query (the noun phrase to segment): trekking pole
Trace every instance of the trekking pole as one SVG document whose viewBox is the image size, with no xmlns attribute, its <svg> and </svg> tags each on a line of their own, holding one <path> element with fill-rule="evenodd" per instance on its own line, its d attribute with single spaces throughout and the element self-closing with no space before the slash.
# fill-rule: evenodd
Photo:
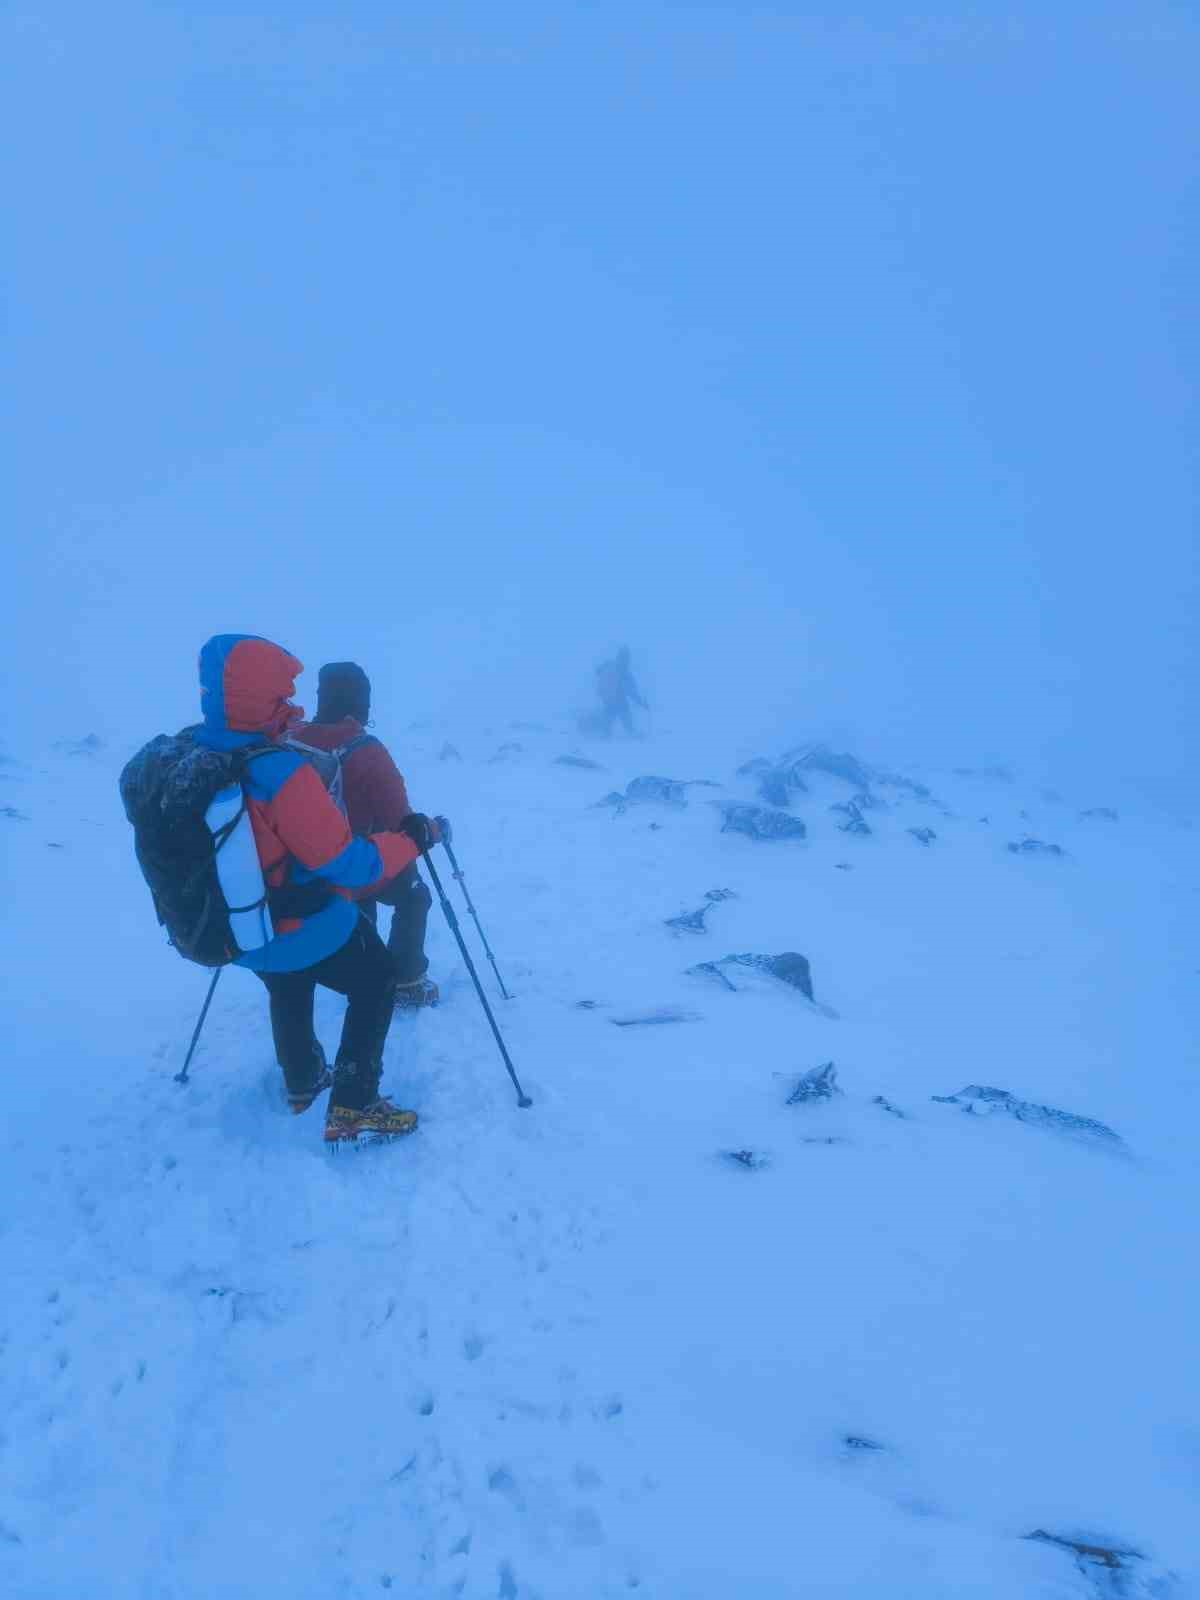
<svg viewBox="0 0 1200 1600">
<path fill-rule="evenodd" d="M 182 1085 L 187 1085 L 190 1080 L 188 1075 L 190 1064 L 220 976 L 224 968 L 218 967 L 215 971 L 194 1031 L 181 1072 L 175 1075 L 174 1081 Z"/>
<path fill-rule="evenodd" d="M 441 842 L 450 861 L 454 878 L 459 882 L 469 912 L 473 919 L 487 956 L 492 966 L 503 998 L 509 1001 L 513 998 L 506 988 L 495 958 L 483 929 L 463 874 L 460 868 L 449 840 L 443 837 Z"/>
<path fill-rule="evenodd" d="M 509 1076 L 517 1092 L 519 1108 L 528 1108 L 533 1102 L 523 1091 L 502 1036 L 468 950 L 454 909 L 446 894 L 428 849 L 424 849 L 421 854 L 440 901 L 443 912 L 460 949 L 496 1041 Z"/>
</svg>

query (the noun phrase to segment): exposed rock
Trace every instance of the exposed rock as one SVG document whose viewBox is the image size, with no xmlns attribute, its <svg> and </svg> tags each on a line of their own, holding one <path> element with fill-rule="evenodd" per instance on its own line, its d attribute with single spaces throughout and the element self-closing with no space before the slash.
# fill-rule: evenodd
<svg viewBox="0 0 1200 1600">
<path fill-rule="evenodd" d="M 848 802 L 830 807 L 831 811 L 845 815 L 847 820 L 839 825 L 839 831 L 858 836 L 870 836 L 873 831 L 863 815 L 861 810 L 855 802 Z"/>
<path fill-rule="evenodd" d="M 789 1105 L 808 1104 L 840 1096 L 842 1092 L 837 1083 L 836 1066 L 832 1060 L 801 1076 L 785 1103 Z"/>
<path fill-rule="evenodd" d="M 689 1022 L 701 1020 L 698 1014 L 674 1007 L 661 1007 L 645 1012 L 610 1018 L 611 1023 L 619 1027 L 628 1027 Z"/>
<path fill-rule="evenodd" d="M 847 1434 L 843 1439 L 844 1446 L 848 1449 L 858 1451 L 883 1451 L 886 1447 L 881 1443 L 863 1435 Z"/>
<path fill-rule="evenodd" d="M 1123 1548 L 1055 1534 L 1039 1529 L 1025 1536 L 1028 1540 L 1049 1543 L 1070 1551 L 1075 1554 L 1080 1566 L 1084 1571 L 1089 1566 L 1118 1570 L 1128 1567 L 1132 1563 L 1146 1560 L 1142 1553 L 1131 1548 Z"/>
<path fill-rule="evenodd" d="M 747 1148 L 742 1150 L 722 1152 L 725 1158 L 749 1170 L 758 1170 L 768 1165 L 768 1158 Z"/>
<path fill-rule="evenodd" d="M 721 805 L 723 819 L 721 831 L 738 831 L 753 839 L 773 841 L 788 839 L 804 839 L 808 831 L 803 821 L 786 813 L 749 804 L 730 803 Z"/>
<path fill-rule="evenodd" d="M 1066 853 L 1059 845 L 1028 837 L 1019 842 L 1011 842 L 1006 846 L 1009 853 L 1028 855 L 1037 855 L 1063 857 Z"/>
<path fill-rule="evenodd" d="M 695 911 L 683 913 L 678 916 L 666 920 L 664 925 L 678 932 L 693 934 L 706 934 L 705 918 L 710 907 L 706 904 Z"/>
<path fill-rule="evenodd" d="M 956 776 L 971 778 L 983 778 L 995 781 L 1010 783 L 1014 781 L 1014 775 L 1010 768 L 998 765 L 993 765 L 981 768 L 957 767 L 952 770 Z"/>
<path fill-rule="evenodd" d="M 926 827 L 918 827 L 905 830 L 922 845 L 928 847 L 937 839 L 936 831 Z"/>
<path fill-rule="evenodd" d="M 812 986 L 810 964 L 804 956 L 794 952 L 786 952 L 776 956 L 747 953 L 726 956 L 717 961 L 701 963 L 686 970 L 689 974 L 717 978 L 725 987 L 736 990 L 736 986 L 724 970 L 730 967 L 762 972 L 800 990 L 810 1001 L 814 998 Z"/>
<path fill-rule="evenodd" d="M 673 780 L 655 776 L 644 776 L 632 780 L 627 786 L 624 793 L 612 792 L 596 804 L 600 806 L 611 806 L 620 814 L 628 805 L 652 803 L 663 804 L 678 810 L 687 806 L 687 788 L 697 786 L 720 787 L 711 780 Z"/>
<path fill-rule="evenodd" d="M 716 980 L 724 987 L 737 993 L 737 987 L 728 977 L 717 962 L 709 961 L 697 964 L 687 969 L 687 975 L 710 977 Z"/>
<path fill-rule="evenodd" d="M 906 1113 L 892 1103 L 882 1095 L 877 1095 L 872 1099 L 872 1104 L 876 1105 L 889 1114 L 901 1119 L 906 1119 Z"/>
<path fill-rule="evenodd" d="M 773 769 L 762 775 L 757 789 L 758 797 L 768 805 L 785 809 L 791 804 L 792 787 L 785 773 Z"/>
<path fill-rule="evenodd" d="M 687 805 L 687 783 L 654 776 L 647 776 L 633 779 L 626 787 L 625 796 L 626 802 L 631 804 L 658 803 L 681 808 Z"/>
<path fill-rule="evenodd" d="M 870 789 L 872 781 L 872 773 L 852 755 L 835 752 L 825 746 L 817 746 L 795 754 L 792 765 L 800 772 L 822 772 L 848 782 L 857 790 Z"/>
<path fill-rule="evenodd" d="M 988 1115 L 997 1112 L 1006 1113 L 1021 1122 L 1050 1127 L 1058 1131 L 1094 1137 L 1117 1144 L 1123 1143 L 1118 1134 L 1098 1120 L 1019 1099 L 1007 1091 L 988 1086 L 970 1085 L 952 1095 L 930 1097 L 937 1103 L 958 1105 L 969 1114 Z"/>
<path fill-rule="evenodd" d="M 916 799 L 924 801 L 932 801 L 934 797 L 928 787 L 898 774 L 878 770 L 874 776 L 875 784 L 880 787 L 887 787 L 899 789 Z"/>
<path fill-rule="evenodd" d="M 75 757 L 92 757 L 104 749 L 104 741 L 92 732 L 79 740 L 61 740 L 54 743 L 51 748 L 57 753 Z"/>
<path fill-rule="evenodd" d="M 713 889 L 705 893 L 705 904 L 694 911 L 682 913 L 665 921 L 665 925 L 679 932 L 702 934 L 707 932 L 705 918 L 714 905 L 736 897 L 733 891 L 728 889 Z"/>
</svg>

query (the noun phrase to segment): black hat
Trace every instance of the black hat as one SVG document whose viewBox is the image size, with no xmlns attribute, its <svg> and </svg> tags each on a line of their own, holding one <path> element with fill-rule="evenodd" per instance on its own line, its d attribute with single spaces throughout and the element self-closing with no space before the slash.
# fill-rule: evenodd
<svg viewBox="0 0 1200 1600">
<path fill-rule="evenodd" d="M 371 694 L 370 681 L 362 668 L 352 661 L 323 664 L 318 673 L 318 704 L 316 722 L 334 723 L 349 715 L 365 725 L 369 717 Z"/>
</svg>

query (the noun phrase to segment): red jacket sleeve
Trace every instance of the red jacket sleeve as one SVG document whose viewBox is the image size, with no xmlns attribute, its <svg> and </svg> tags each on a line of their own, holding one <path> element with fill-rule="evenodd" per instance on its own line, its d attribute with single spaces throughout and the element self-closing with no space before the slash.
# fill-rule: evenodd
<svg viewBox="0 0 1200 1600">
<path fill-rule="evenodd" d="M 345 762 L 344 790 L 351 827 L 355 833 L 370 834 L 386 830 L 395 830 L 412 811 L 404 780 L 386 747 L 377 740 L 373 739 L 350 754 Z"/>
<path fill-rule="evenodd" d="M 343 889 L 369 891 L 408 868 L 420 857 L 416 846 L 403 834 L 382 831 L 367 838 L 353 836 L 346 819 L 331 800 L 315 771 L 306 763 L 301 763 L 264 808 L 271 828 L 292 856 L 307 870 Z"/>
</svg>

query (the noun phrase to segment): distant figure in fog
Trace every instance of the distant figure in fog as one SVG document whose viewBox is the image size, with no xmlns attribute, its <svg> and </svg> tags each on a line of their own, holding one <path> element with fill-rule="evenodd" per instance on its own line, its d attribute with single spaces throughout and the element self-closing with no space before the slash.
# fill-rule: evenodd
<svg viewBox="0 0 1200 1600">
<path fill-rule="evenodd" d="M 623 645 L 612 660 L 601 663 L 596 669 L 596 685 L 601 704 L 596 723 L 597 731 L 606 737 L 611 736 L 614 723 L 620 721 L 627 736 L 633 736 L 632 704 L 648 710 L 648 703 L 641 693 L 631 672 L 629 647 Z"/>
</svg>

